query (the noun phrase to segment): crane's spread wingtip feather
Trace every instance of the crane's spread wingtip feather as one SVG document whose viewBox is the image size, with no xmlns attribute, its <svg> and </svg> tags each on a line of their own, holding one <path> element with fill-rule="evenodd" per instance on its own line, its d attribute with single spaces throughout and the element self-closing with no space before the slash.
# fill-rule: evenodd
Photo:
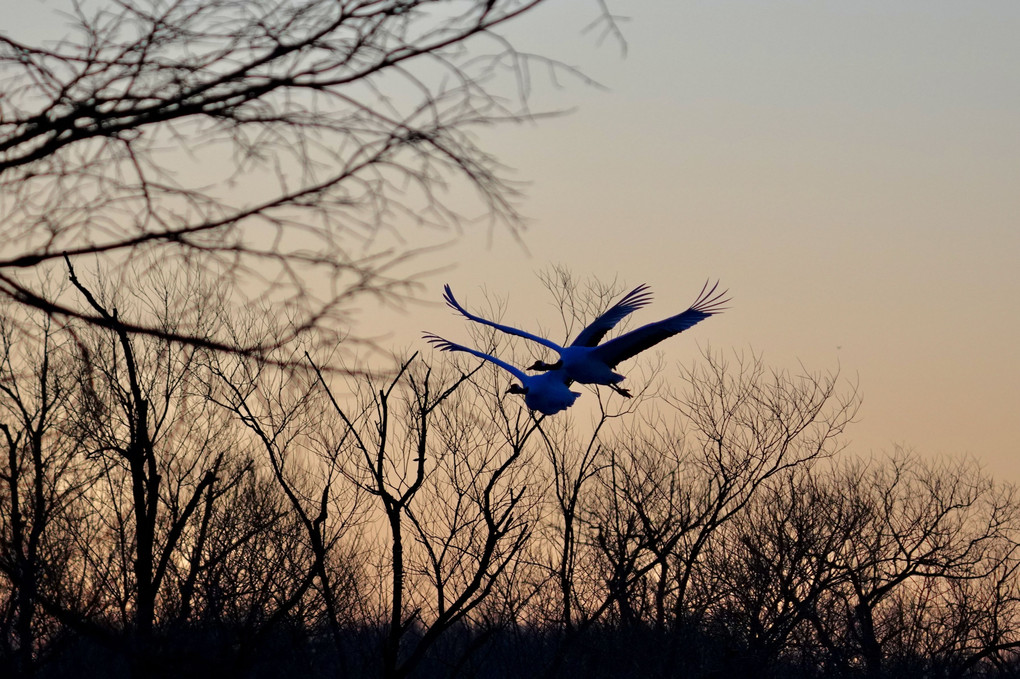
<svg viewBox="0 0 1020 679">
<path fill-rule="evenodd" d="M 618 302 L 616 306 L 630 308 L 635 310 L 644 306 L 651 302 L 653 298 L 652 292 L 647 284 L 641 284 L 631 291 Z"/>
<path fill-rule="evenodd" d="M 487 323 L 484 319 L 481 319 L 468 311 L 456 300 L 448 283 L 444 287 L 444 293 L 443 297 L 447 305 L 462 316 L 468 319 L 476 322 Z"/>
<path fill-rule="evenodd" d="M 704 285 L 697 298 L 690 308 L 692 310 L 709 315 L 713 315 L 724 311 L 727 307 L 723 306 L 730 302 L 732 298 L 726 296 L 729 290 L 724 290 L 717 292 L 720 284 L 718 280 L 709 287 L 711 281 L 709 280 Z"/>
<path fill-rule="evenodd" d="M 453 343 L 432 333 L 425 332 L 422 337 L 435 348 L 441 351 L 455 351 L 457 346 Z"/>
<path fill-rule="evenodd" d="M 445 302 L 452 308 L 457 311 L 461 311 L 460 307 L 453 295 L 452 290 L 449 284 L 444 284 L 444 293 L 443 297 Z"/>
</svg>

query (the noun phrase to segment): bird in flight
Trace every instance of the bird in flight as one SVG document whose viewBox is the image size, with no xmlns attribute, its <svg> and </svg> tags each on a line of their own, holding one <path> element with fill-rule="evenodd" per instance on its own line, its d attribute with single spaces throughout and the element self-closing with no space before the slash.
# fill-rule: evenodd
<svg viewBox="0 0 1020 679">
<path fill-rule="evenodd" d="M 506 393 L 522 394 L 527 408 L 548 415 L 553 415 L 566 409 L 574 403 L 580 394 L 569 389 L 570 379 L 564 371 L 550 371 L 535 375 L 530 375 L 512 365 L 489 354 L 454 343 L 430 333 L 424 335 L 424 339 L 441 351 L 469 353 L 500 366 L 518 379 L 520 384 L 511 384 Z"/>
<path fill-rule="evenodd" d="M 585 384 L 607 385 L 627 398 L 632 395 L 618 384 L 625 378 L 614 370 L 617 365 L 666 339 L 691 327 L 702 320 L 723 310 L 729 299 L 724 297 L 727 291 L 717 292 L 718 282 L 711 286 L 707 281 L 694 303 L 686 310 L 674 316 L 643 326 L 600 344 L 601 339 L 626 316 L 647 304 L 651 299 L 651 294 L 646 285 L 638 286 L 584 329 L 570 345 L 565 347 L 544 338 L 510 326 L 499 324 L 472 314 L 463 308 L 454 297 L 449 285 L 445 286 L 444 298 L 448 305 L 468 319 L 541 344 L 557 352 L 560 358 L 554 363 L 536 361 L 528 370 L 548 372 L 563 371 L 570 380 Z"/>
</svg>

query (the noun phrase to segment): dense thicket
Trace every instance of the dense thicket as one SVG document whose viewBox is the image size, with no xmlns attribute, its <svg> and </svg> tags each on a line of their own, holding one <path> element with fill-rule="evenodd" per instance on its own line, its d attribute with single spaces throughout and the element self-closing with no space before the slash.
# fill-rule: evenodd
<svg viewBox="0 0 1020 679">
<path fill-rule="evenodd" d="M 861 460 L 842 449 L 857 397 L 831 374 L 792 375 L 767 368 L 760 358 L 707 353 L 694 366 L 627 401 L 614 395 L 584 396 L 597 409 L 534 420 L 506 390 L 505 374 L 466 362 L 457 370 L 442 357 L 413 356 L 389 379 L 356 378 L 328 370 L 329 356 L 303 358 L 308 369 L 287 372 L 262 362 L 92 325 L 61 325 L 8 307 L 0 320 L 0 675 L 41 677 L 276 676 L 298 672 L 307 677 L 729 676 L 950 677 L 1010 676 L 1018 671 L 1017 499 L 1012 488 L 988 479 L 973 462 L 931 459 L 903 452 Z M 78 281 L 74 291 L 97 315 L 116 319 L 111 298 Z M 172 327 L 178 313 L 170 295 L 154 295 L 147 310 Z M 189 318 L 190 328 L 223 321 L 210 303 L 207 318 Z"/>
</svg>

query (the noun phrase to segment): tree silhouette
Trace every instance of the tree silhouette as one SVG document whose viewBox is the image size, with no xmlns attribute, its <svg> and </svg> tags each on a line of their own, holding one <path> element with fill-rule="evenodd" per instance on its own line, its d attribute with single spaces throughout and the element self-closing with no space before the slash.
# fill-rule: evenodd
<svg viewBox="0 0 1020 679">
<path fill-rule="evenodd" d="M 395 301 L 408 293 L 411 282 L 399 267 L 411 252 L 370 246 L 381 234 L 413 224 L 447 229 L 479 215 L 517 230 L 516 192 L 497 161 L 475 143 L 471 128 L 538 115 L 527 108 L 529 71 L 536 62 L 562 73 L 570 69 L 517 51 L 497 29 L 541 4 L 541 0 L 481 0 L 453 5 L 422 0 L 312 0 L 231 2 L 227 0 L 102 1 L 75 4 L 43 26 L 44 36 L 32 44 L 0 31 L 0 67 L 5 77 L 0 104 L 0 295 L 47 312 L 111 327 L 110 320 L 92 306 L 83 307 L 32 282 L 26 271 L 99 257 L 108 272 L 144 256 L 191 265 L 248 299 L 286 306 L 291 315 L 275 345 L 315 328 L 314 338 L 329 346 L 342 333 L 349 344 L 358 338 L 343 321 L 347 306 L 360 292 Z M 224 349 L 257 352 L 271 347 L 235 343 L 229 335 L 209 336 L 192 327 L 165 328 L 139 319 L 118 318 L 118 328 Z M 473 188 L 476 207 L 450 199 L 447 187 L 459 181 Z M 592 11 L 611 24 L 613 18 L 598 1 Z"/>
<path fill-rule="evenodd" d="M 243 341 L 274 329 L 251 310 L 232 310 L 212 291 L 153 268 L 149 291 L 84 280 L 72 263 L 70 289 L 110 327 L 55 319 L 7 302 L 0 330 L 0 670 L 13 676 L 144 677 L 198 673 L 252 677 L 299 671 L 308 677 L 539 676 L 767 676 L 873 678 L 933 675 L 965 679 L 1015 675 L 1020 644 L 1020 507 L 1013 487 L 993 481 L 971 460 L 933 460 L 902 452 L 862 460 L 841 449 L 858 402 L 853 387 L 841 393 L 836 374 L 770 370 L 759 356 L 726 358 L 709 350 L 671 384 L 665 370 L 641 362 L 630 374 L 656 373 L 630 400 L 584 386 L 591 409 L 538 418 L 505 391 L 506 375 L 469 357 L 411 357 L 387 378 L 345 370 L 336 355 L 290 347 L 291 355 L 247 356 L 132 334 L 116 325 L 121 313 L 134 313 L 172 331 L 183 316 L 195 328 L 215 327 Z M 202 318 L 175 302 L 190 291 L 207 299 Z M 495 351 L 512 359 L 525 345 L 501 337 Z M 279 370 L 303 360 L 305 370 Z"/>
</svg>

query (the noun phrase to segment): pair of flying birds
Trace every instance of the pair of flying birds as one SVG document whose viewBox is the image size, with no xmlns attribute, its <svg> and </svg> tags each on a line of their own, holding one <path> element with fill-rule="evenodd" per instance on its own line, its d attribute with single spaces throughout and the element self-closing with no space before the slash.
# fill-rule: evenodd
<svg viewBox="0 0 1020 679">
<path fill-rule="evenodd" d="M 651 293 L 647 285 L 638 286 L 584 329 L 568 347 L 561 346 L 545 338 L 471 314 L 458 303 L 448 285 L 444 286 L 444 299 L 450 307 L 468 319 L 541 344 L 558 353 L 560 358 L 553 364 L 537 361 L 527 369 L 540 372 L 536 375 L 531 375 L 489 354 L 454 343 L 427 332 L 423 337 L 439 350 L 467 352 L 502 367 L 516 377 L 521 383 L 511 385 L 507 393 L 523 394 L 527 408 L 548 415 L 555 414 L 573 405 L 580 394 L 569 389 L 571 382 L 608 386 L 627 398 L 631 394 L 618 384 L 625 378 L 613 370 L 617 365 L 664 340 L 689 328 L 706 318 L 723 310 L 729 298 L 724 298 L 726 291 L 717 292 L 718 282 L 711 287 L 706 283 L 695 302 L 682 313 L 638 328 L 601 343 L 602 338 L 625 317 L 651 301 Z"/>
</svg>

